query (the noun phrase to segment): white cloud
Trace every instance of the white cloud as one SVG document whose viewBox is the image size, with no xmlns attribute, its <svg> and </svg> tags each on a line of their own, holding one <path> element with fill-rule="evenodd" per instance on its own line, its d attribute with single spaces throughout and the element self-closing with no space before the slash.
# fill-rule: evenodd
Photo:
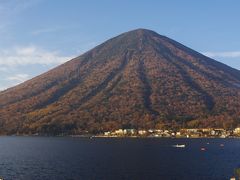
<svg viewBox="0 0 240 180">
<path fill-rule="evenodd" d="M 23 47 L 18 47 L 0 50 L 0 91 L 10 87 L 14 86 L 23 82 L 56 66 L 69 60 L 76 56 L 64 56 L 55 51 L 54 52 L 45 50 L 41 48 L 34 46 L 25 46 Z"/>
<path fill-rule="evenodd" d="M 0 91 L 6 90 L 9 86 L 4 86 L 0 85 Z"/>
<path fill-rule="evenodd" d="M 32 77 L 28 74 L 24 74 L 12 73 L 10 76 L 9 74 L 5 76 L 6 77 L 0 79 L 0 91 L 4 90 L 8 88 L 19 84 L 31 78 Z"/>
<path fill-rule="evenodd" d="M 225 52 L 204 52 L 203 54 L 209 57 L 214 58 L 240 58 L 240 51 L 227 51 Z"/>
<path fill-rule="evenodd" d="M 15 74 L 15 75 L 7 77 L 7 80 L 13 81 L 16 83 L 14 84 L 19 83 L 26 81 L 29 77 L 29 75 L 27 74 Z"/>
<path fill-rule="evenodd" d="M 25 47 L 18 47 L 10 49 L 4 50 L 0 50 L 0 66 L 10 66 L 29 65 L 39 64 L 42 65 L 57 65 L 67 61 L 73 58 L 75 56 L 63 56 L 58 54 L 60 53 L 56 52 L 52 52 L 44 50 L 35 46 L 27 46 Z"/>
</svg>

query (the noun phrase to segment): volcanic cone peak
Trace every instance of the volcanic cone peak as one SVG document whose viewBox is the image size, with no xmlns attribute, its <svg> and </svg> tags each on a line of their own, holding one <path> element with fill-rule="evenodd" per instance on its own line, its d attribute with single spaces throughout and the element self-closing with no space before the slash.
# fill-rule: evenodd
<svg viewBox="0 0 240 180">
<path fill-rule="evenodd" d="M 4 133 L 48 133 L 52 134 L 67 133 L 79 133 L 83 131 L 99 132 L 123 127 L 146 128 L 158 128 L 164 125 L 172 125 L 182 127 L 207 127 L 232 125 L 237 122 L 240 110 L 239 86 L 240 82 L 240 75 L 239 71 L 205 56 L 173 40 L 146 29 L 136 29 L 122 34 L 107 41 L 82 55 L 71 60 L 43 74 L 10 89 L 0 92 L 0 120 L 2 127 L 0 131 Z"/>
</svg>

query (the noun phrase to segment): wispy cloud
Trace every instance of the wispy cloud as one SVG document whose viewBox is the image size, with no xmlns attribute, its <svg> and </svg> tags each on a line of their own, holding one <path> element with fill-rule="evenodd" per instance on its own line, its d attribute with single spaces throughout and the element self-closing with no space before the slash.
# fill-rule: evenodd
<svg viewBox="0 0 240 180">
<path fill-rule="evenodd" d="M 61 55 L 56 51 L 49 51 L 39 47 L 31 45 L 31 46 L 20 46 L 12 48 L 4 49 L 0 50 L 0 91 L 10 87 L 14 86 L 27 80 L 55 66 L 65 62 L 75 57 L 77 55 L 67 56 Z"/>
<path fill-rule="evenodd" d="M 1 84 L 0 82 L 0 91 L 4 90 L 8 88 L 19 84 L 31 78 L 32 77 L 28 74 L 22 74 L 14 73 L 10 75 L 9 73 L 5 78 L 1 79 L 0 80 Z"/>
<path fill-rule="evenodd" d="M 2 91 L 8 88 L 9 86 L 0 85 L 0 91 Z"/>
<path fill-rule="evenodd" d="M 27 74 L 15 74 L 17 75 L 9 76 L 7 79 L 11 81 L 15 81 L 22 82 L 28 79 L 29 77 L 29 75 Z"/>
<path fill-rule="evenodd" d="M 203 54 L 209 57 L 214 58 L 240 58 L 240 51 L 226 51 L 224 52 L 203 52 Z"/>
<path fill-rule="evenodd" d="M 16 22 L 17 16 L 18 18 L 20 14 L 30 8 L 35 6 L 41 2 L 43 1 L 41 0 L 10 0 L 2 1 L 0 0 L 0 38 L 4 38 L 2 37 L 4 34 L 5 38 L 6 36 L 10 36 L 11 38 L 10 32 L 12 27 Z"/>
<path fill-rule="evenodd" d="M 54 32 L 57 31 L 58 28 L 41 28 L 43 29 L 39 29 L 32 32 L 32 35 L 37 35 L 41 34 Z"/>
<path fill-rule="evenodd" d="M 21 12 L 35 5 L 41 1 L 42 0 L 20 0 L 22 1 L 16 0 L 12 0 L 10 1 L 0 1 L 0 14 L 2 18 L 6 17 L 7 16 L 16 15 L 16 14 Z"/>
<path fill-rule="evenodd" d="M 75 56 L 64 56 L 55 51 L 54 52 L 45 50 L 41 48 L 34 46 L 26 46 L 24 47 L 18 47 L 10 49 L 0 50 L 0 65 L 6 66 L 10 66 L 29 65 L 37 64 L 46 65 L 57 65 L 67 61 L 71 59 Z"/>
</svg>

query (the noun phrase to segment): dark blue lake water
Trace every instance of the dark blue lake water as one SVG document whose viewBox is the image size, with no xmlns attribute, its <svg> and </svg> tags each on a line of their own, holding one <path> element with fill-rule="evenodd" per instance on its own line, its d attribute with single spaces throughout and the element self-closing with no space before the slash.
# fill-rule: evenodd
<svg viewBox="0 0 240 180">
<path fill-rule="evenodd" d="M 49 180 L 96 180 L 116 180 L 121 179 L 138 180 L 165 179 L 163 180 L 174 179 L 214 179 L 219 180 L 224 179 L 228 179 L 232 176 L 234 168 L 240 167 L 240 139 L 149 139 L 139 139 L 129 138 L 125 139 L 109 138 L 98 138 L 90 139 L 86 138 L 54 137 L 0 137 L 0 175 L 7 180 Z M 186 148 L 175 148 L 171 146 L 175 144 L 186 144 Z M 201 147 L 205 147 L 207 151 L 200 151 Z M 224 143 L 224 147 L 219 145 Z"/>
</svg>

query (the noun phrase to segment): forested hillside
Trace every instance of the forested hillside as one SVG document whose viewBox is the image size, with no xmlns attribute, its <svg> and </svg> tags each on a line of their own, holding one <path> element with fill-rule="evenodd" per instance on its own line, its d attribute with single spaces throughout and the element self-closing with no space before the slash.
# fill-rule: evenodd
<svg viewBox="0 0 240 180">
<path fill-rule="evenodd" d="M 185 127 L 221 127 L 228 128 L 236 126 L 240 121 L 240 71 L 234 69 L 207 57 L 173 40 L 149 30 L 137 29 L 120 35 L 107 41 L 82 55 L 48 72 L 0 93 L 0 134 L 32 134 L 36 133 L 45 134 L 79 134 L 87 132 L 95 133 L 120 128 L 159 128 L 170 127 L 174 128 Z"/>
</svg>

